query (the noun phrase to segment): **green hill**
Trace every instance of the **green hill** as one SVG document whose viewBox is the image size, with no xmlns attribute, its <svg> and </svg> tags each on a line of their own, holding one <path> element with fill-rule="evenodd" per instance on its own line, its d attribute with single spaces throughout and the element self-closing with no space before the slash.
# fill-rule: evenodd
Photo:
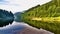
<svg viewBox="0 0 60 34">
<path fill-rule="evenodd" d="M 40 6 L 41 5 L 37 5 L 37 6 L 31 8 L 22 14 L 22 21 L 34 27 L 38 28 L 42 28 L 46 30 L 50 31 L 56 34 L 60 34 L 60 0 L 53 0 L 49 2 Z"/>
</svg>

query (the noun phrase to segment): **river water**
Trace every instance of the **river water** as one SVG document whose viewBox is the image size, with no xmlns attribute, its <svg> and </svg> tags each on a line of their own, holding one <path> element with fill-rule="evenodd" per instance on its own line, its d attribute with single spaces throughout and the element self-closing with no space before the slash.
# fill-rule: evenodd
<svg viewBox="0 0 60 34">
<path fill-rule="evenodd" d="M 38 30 L 40 30 L 32 27 L 30 28 L 31 27 L 27 24 L 23 22 L 16 22 L 14 21 L 13 23 L 3 27 L 0 27 L 0 34 L 22 34 L 19 32 L 24 31 L 24 28 L 26 31 L 27 28 L 25 27 L 28 27 L 28 30 L 31 29 L 29 32 L 32 30 L 35 30 L 35 29 Z M 51 32 L 47 32 L 47 33 L 52 34 Z M 36 33 L 38 33 L 37 30 Z M 34 32 L 35 31 L 33 31 L 33 32 Z M 18 32 L 20 33 L 17 33 Z M 32 33 L 31 32 L 31 34 L 32 34 Z"/>
</svg>

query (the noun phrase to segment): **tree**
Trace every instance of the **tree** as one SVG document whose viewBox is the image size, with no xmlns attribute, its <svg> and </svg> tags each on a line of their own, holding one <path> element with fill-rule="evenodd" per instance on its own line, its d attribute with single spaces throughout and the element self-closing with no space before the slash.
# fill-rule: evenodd
<svg viewBox="0 0 60 34">
<path fill-rule="evenodd" d="M 5 10 L 0 9 L 0 27 L 2 27 L 8 25 L 9 25 L 9 22 L 11 25 L 14 20 L 14 16 L 12 12 L 11 11 L 9 12 Z"/>
</svg>

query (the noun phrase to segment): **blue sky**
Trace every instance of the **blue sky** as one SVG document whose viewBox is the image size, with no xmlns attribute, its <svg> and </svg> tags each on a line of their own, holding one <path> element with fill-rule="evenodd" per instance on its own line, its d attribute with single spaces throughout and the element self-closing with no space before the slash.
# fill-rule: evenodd
<svg viewBox="0 0 60 34">
<path fill-rule="evenodd" d="M 0 0 L 0 9 L 4 9 L 10 11 L 14 12 L 13 13 L 21 11 L 21 12 L 30 8 L 35 6 L 39 4 L 41 5 L 46 3 L 52 0 Z"/>
<path fill-rule="evenodd" d="M 4 1 L 5 0 L 0 0 L 0 1 Z"/>
</svg>

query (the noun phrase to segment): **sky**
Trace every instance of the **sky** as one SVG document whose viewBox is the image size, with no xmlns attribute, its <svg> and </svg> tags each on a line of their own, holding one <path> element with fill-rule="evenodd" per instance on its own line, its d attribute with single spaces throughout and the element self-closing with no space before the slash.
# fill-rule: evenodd
<svg viewBox="0 0 60 34">
<path fill-rule="evenodd" d="M 27 10 L 33 7 L 38 5 L 38 4 L 42 5 L 52 0 L 0 0 L 0 9 L 9 10 L 7 11 L 12 11 L 12 13 L 21 12 L 25 10 Z"/>
</svg>

